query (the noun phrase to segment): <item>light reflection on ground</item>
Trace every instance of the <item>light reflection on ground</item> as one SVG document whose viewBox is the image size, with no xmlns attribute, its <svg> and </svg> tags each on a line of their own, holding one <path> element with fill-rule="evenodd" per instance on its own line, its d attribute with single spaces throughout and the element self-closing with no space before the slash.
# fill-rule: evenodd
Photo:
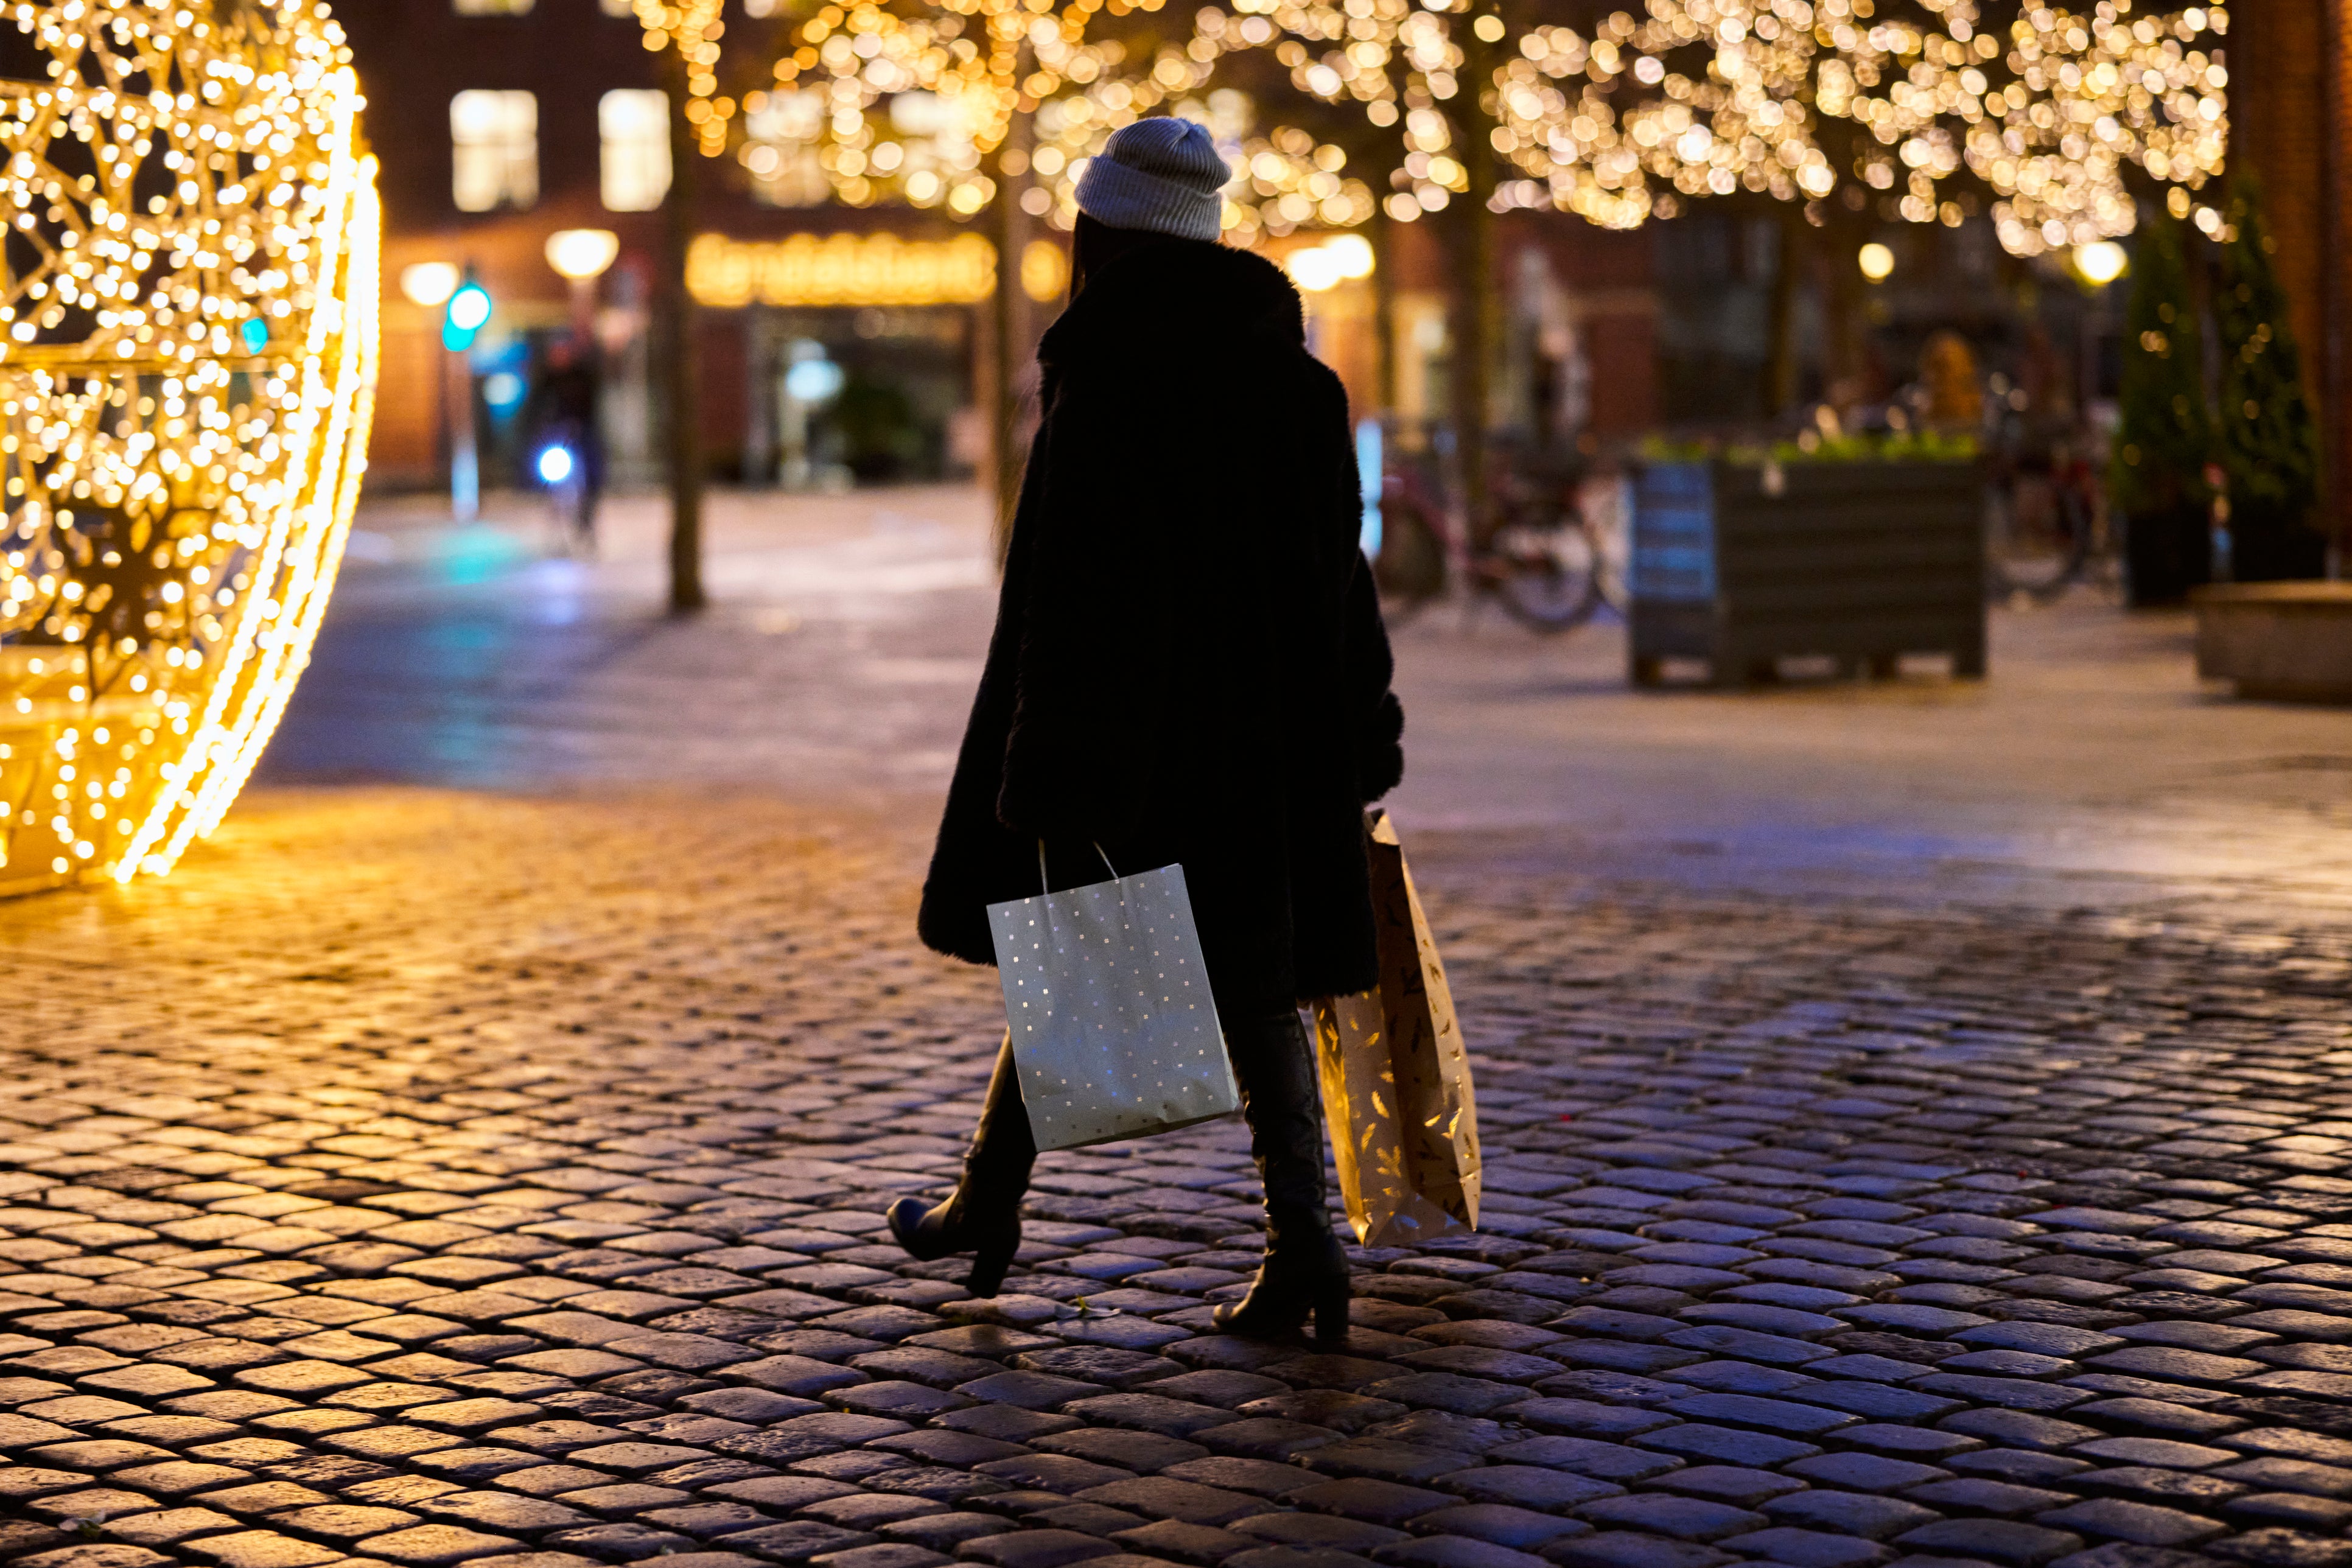
<svg viewBox="0 0 2352 1568">
<path fill-rule="evenodd" d="M 1620 627 L 1601 626 L 1543 641 L 1499 619 L 1441 607 L 1399 632 L 1400 683 L 1409 711 L 1407 780 L 1394 805 L 1414 832 L 1512 858 L 1698 887 L 1750 887 L 1893 897 L 2108 904 L 2221 886 L 2324 906 L 2352 902 L 2352 712 L 2235 702 L 2191 676 L 2185 616 L 2132 616 L 2088 598 L 2045 610 L 1996 613 L 1990 680 L 1801 684 L 1755 693 L 1628 690 Z M 897 801 L 926 816 L 944 784 L 993 615 L 985 512 L 977 491 L 944 487 L 803 498 L 717 493 L 709 516 L 710 613 L 690 623 L 662 616 L 665 513 L 651 497 L 608 504 L 597 561 L 564 558 L 551 518 L 529 497 L 491 505 L 488 521 L 453 530 L 427 500 L 371 507 L 314 663 L 263 770 L 263 783 L 377 780 L 528 791 L 704 786 L 774 792 L 805 803 Z"/>
</svg>

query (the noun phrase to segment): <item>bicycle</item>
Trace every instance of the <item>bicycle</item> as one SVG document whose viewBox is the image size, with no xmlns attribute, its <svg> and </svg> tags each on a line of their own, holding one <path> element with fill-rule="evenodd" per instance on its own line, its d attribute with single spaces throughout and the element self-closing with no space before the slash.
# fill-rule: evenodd
<svg viewBox="0 0 2352 1568">
<path fill-rule="evenodd" d="M 1987 594 L 1994 602 L 2021 605 L 2052 603 L 2074 585 L 2089 580 L 2108 552 L 2100 486 L 2089 462 L 2065 440 L 2054 441 L 2045 454 L 2025 457 L 2008 455 L 1987 484 Z"/>
<path fill-rule="evenodd" d="M 1474 550 L 1451 520 L 1451 510 L 1416 465 L 1397 460 L 1390 444 L 1391 459 L 1383 465 L 1381 506 L 1382 539 L 1373 567 L 1391 624 L 1402 625 L 1458 581 L 1467 584 L 1473 602 L 1492 597 L 1519 624 L 1549 636 L 1564 633 L 1591 618 L 1604 605 L 1623 604 L 1623 555 L 1588 518 L 1576 481 L 1539 485 L 1498 472 L 1499 524 L 1482 549 Z"/>
<path fill-rule="evenodd" d="M 593 560 L 596 551 L 594 522 L 595 500 L 590 487 L 585 460 L 573 443 L 560 433 L 538 452 L 533 467 L 547 494 L 557 527 L 559 546 L 564 552 Z"/>
</svg>

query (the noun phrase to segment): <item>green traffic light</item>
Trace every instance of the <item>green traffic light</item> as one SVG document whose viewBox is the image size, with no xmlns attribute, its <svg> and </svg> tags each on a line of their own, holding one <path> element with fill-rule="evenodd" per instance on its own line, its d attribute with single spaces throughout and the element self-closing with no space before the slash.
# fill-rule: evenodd
<svg viewBox="0 0 2352 1568">
<path fill-rule="evenodd" d="M 446 310 L 443 340 L 446 347 L 453 351 L 467 349 L 491 314 L 492 301 L 488 290 L 477 281 L 468 279 L 449 299 Z"/>
</svg>

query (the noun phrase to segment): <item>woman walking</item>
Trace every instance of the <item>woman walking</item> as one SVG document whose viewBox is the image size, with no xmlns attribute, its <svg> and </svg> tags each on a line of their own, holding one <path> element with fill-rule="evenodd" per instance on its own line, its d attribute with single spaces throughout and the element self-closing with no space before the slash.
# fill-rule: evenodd
<svg viewBox="0 0 2352 1568">
<path fill-rule="evenodd" d="M 1341 384 L 1305 347 L 1301 301 L 1281 270 L 1260 257 L 1217 244 L 1226 168 L 1201 125 L 1159 117 L 1121 129 L 1080 179 L 1070 304 L 1040 342 L 1043 418 L 1023 480 L 993 636 L 923 892 L 919 931 L 933 949 L 976 963 L 993 962 L 986 906 L 1039 893 L 1041 843 L 1056 889 L 1101 879 L 1100 848 L 1122 872 L 1181 865 L 1266 1197 L 1266 1257 L 1246 1299 L 1216 1313 L 1228 1331 L 1287 1335 L 1313 1314 L 1318 1337 L 1345 1335 L 1349 1274 L 1327 1210 L 1318 1070 L 1296 1004 L 1378 983 L 1361 812 L 1400 779 L 1402 712 L 1389 689 L 1392 663 L 1368 566 L 1358 547 L 1361 494 Z M 1035 1154 L 1009 1046 L 1001 1053 L 957 1191 L 935 1208 L 904 1198 L 888 1214 L 894 1235 L 918 1258 L 974 1252 L 973 1295 L 996 1294 L 1020 1241 L 1019 1208 Z"/>
</svg>

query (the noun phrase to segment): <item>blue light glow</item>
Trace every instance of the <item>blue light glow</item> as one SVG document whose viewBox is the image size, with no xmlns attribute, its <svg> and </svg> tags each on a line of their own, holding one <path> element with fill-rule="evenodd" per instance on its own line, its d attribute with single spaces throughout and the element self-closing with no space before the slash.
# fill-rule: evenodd
<svg viewBox="0 0 2352 1568">
<path fill-rule="evenodd" d="M 803 403 L 814 404 L 825 402 L 839 393 L 846 378 L 842 367 L 830 360 L 810 359 L 793 364 L 785 375 L 785 390 L 790 396 Z"/>
<path fill-rule="evenodd" d="M 541 451 L 537 460 L 537 470 L 542 482 L 551 486 L 564 483 L 572 474 L 575 468 L 574 457 L 567 448 L 560 446 L 551 446 Z"/>
</svg>

